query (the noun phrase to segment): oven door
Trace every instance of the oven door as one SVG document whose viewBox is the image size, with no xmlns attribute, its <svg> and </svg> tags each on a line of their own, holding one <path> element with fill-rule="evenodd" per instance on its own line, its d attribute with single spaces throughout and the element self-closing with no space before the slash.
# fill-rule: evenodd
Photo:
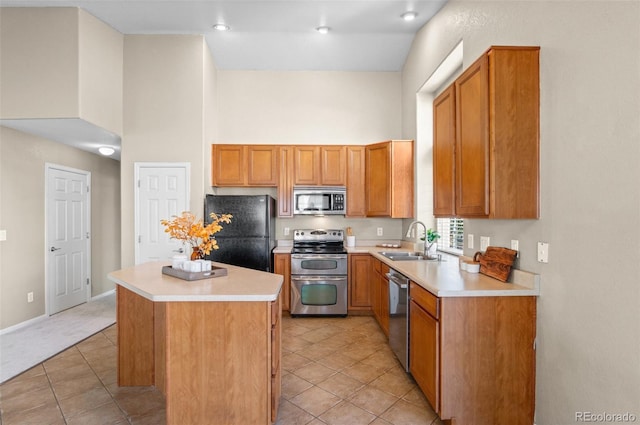
<svg viewBox="0 0 640 425">
<path fill-rule="evenodd" d="M 291 275 L 291 315 L 338 315 L 347 316 L 347 276 L 297 276 Z"/>
<path fill-rule="evenodd" d="M 330 275 L 337 276 L 347 275 L 348 266 L 346 254 L 291 254 L 291 275 L 322 276 Z"/>
</svg>

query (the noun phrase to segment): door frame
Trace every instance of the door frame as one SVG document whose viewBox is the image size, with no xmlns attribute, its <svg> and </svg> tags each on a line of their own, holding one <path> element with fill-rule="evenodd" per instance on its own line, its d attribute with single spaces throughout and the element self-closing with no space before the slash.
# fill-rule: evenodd
<svg viewBox="0 0 640 425">
<path fill-rule="evenodd" d="M 49 174 L 51 170 L 58 170 L 80 174 L 85 176 L 87 180 L 87 187 L 85 209 L 84 213 L 86 222 L 87 231 L 89 236 L 86 240 L 86 245 L 85 249 L 87 261 L 87 276 L 89 279 L 89 285 L 85 285 L 85 302 L 89 302 L 91 298 L 93 282 L 92 277 L 92 270 L 91 243 L 92 237 L 91 214 L 91 171 L 78 169 L 53 163 L 45 162 L 44 185 L 44 225 L 45 237 L 44 256 L 45 296 L 45 315 L 50 317 L 51 313 L 50 281 L 49 270 L 49 248 L 51 245 L 49 239 L 48 217 L 49 213 L 48 208 L 49 202 Z"/>
<path fill-rule="evenodd" d="M 140 244 L 138 240 L 140 236 L 140 199 L 139 195 L 140 189 L 139 183 L 140 177 L 140 170 L 144 168 L 184 168 L 186 177 L 185 182 L 187 190 L 186 193 L 186 203 L 187 207 L 190 207 L 190 193 L 191 189 L 190 178 L 191 171 L 190 166 L 190 162 L 134 162 L 134 179 L 133 183 L 134 187 L 134 233 L 135 237 L 134 242 L 134 264 L 138 264 L 140 257 Z"/>
</svg>

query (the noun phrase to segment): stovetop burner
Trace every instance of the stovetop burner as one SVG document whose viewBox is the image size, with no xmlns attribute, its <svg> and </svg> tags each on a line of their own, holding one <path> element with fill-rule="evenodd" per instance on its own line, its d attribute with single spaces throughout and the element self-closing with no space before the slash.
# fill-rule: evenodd
<svg viewBox="0 0 640 425">
<path fill-rule="evenodd" d="M 305 229 L 294 230 L 294 240 L 292 253 L 297 254 L 303 253 L 306 254 L 345 254 L 344 242 L 344 230 Z"/>
</svg>

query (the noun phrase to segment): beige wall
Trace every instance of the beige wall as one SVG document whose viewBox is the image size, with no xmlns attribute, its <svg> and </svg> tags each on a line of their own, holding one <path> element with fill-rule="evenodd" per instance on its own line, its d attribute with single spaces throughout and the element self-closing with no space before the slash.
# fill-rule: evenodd
<svg viewBox="0 0 640 425">
<path fill-rule="evenodd" d="M 465 231 L 476 236 L 476 248 L 464 250 L 469 254 L 478 249 L 479 235 L 490 236 L 492 245 L 509 246 L 511 238 L 520 240 L 520 268 L 541 274 L 542 293 L 538 303 L 537 378 L 536 424 L 541 425 L 571 424 L 576 422 L 575 412 L 631 412 L 640 417 L 640 321 L 637 316 L 640 303 L 640 192 L 636 189 L 640 178 L 640 47 L 640 3 L 623 1 L 595 2 L 475 2 L 451 1 L 417 35 L 403 71 L 403 137 L 410 138 L 416 135 L 415 93 L 454 46 L 463 39 L 465 68 L 491 45 L 541 45 L 541 218 L 537 220 L 467 220 Z M 537 263 L 536 241 L 550 242 L 550 260 L 548 264 Z M 418 184 L 431 185 L 428 178 Z"/>
<path fill-rule="evenodd" d="M 126 35 L 124 45 L 124 128 L 122 142 L 121 178 L 122 202 L 122 266 L 134 265 L 135 253 L 134 205 L 134 162 L 189 162 L 191 167 L 190 211 L 203 211 L 203 201 L 205 190 L 204 160 L 204 113 L 205 109 L 204 80 L 211 86 L 210 63 L 205 77 L 204 37 L 196 35 Z M 210 112 L 211 97 L 207 96 L 207 111 Z"/>
<path fill-rule="evenodd" d="M 116 134 L 122 134 L 122 67 L 123 35 L 82 10 L 75 8 L 0 8 L 0 90 L 2 97 L 0 104 L 0 118 L 6 119 L 43 118 L 80 118 Z"/>
<path fill-rule="evenodd" d="M 219 122 L 218 143 L 314 144 L 366 144 L 391 139 L 399 139 L 401 131 L 400 123 L 401 109 L 400 97 L 401 75 L 397 72 L 287 72 L 253 71 L 228 71 L 218 70 Z"/>
<path fill-rule="evenodd" d="M 92 296 L 114 289 L 114 285 L 106 277 L 107 273 L 120 267 L 120 193 L 119 182 L 120 164 L 116 161 L 0 126 L 0 229 L 7 230 L 7 240 L 0 243 L 0 330 L 45 314 L 45 230 L 45 163 L 51 163 L 91 172 L 91 241 L 92 261 L 91 266 Z M 34 303 L 27 303 L 27 292 L 34 292 Z"/>
</svg>

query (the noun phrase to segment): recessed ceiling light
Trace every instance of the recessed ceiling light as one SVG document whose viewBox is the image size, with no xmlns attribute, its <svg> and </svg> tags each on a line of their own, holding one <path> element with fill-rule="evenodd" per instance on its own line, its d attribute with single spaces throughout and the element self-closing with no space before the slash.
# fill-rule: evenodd
<svg viewBox="0 0 640 425">
<path fill-rule="evenodd" d="M 217 30 L 218 31 L 226 31 L 230 30 L 230 27 L 227 25 L 222 23 L 218 23 L 213 25 L 213 29 Z"/>
<path fill-rule="evenodd" d="M 403 19 L 406 21 L 410 21 L 414 20 L 417 16 L 418 14 L 417 12 L 409 11 L 402 14 L 401 17 Z"/>
<path fill-rule="evenodd" d="M 103 146 L 98 149 L 99 153 L 105 156 L 111 156 L 113 153 L 114 155 L 115 149 L 111 147 L 109 147 Z"/>
<path fill-rule="evenodd" d="M 327 34 L 330 30 L 330 28 L 326 26 L 319 26 L 321 27 L 317 27 L 316 30 L 317 31 L 321 34 Z"/>
</svg>

